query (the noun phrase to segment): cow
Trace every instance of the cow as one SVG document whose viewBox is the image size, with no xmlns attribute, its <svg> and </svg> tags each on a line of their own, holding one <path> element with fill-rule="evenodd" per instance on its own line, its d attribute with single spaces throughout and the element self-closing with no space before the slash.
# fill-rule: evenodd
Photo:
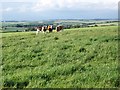
<svg viewBox="0 0 120 90">
<path fill-rule="evenodd" d="M 43 26 L 42 28 L 42 32 L 46 32 L 47 30 L 47 26 Z"/>
<path fill-rule="evenodd" d="M 53 27 L 52 25 L 48 25 L 48 29 L 50 33 L 51 31 L 52 33 Z"/>
<path fill-rule="evenodd" d="M 56 27 L 56 31 L 58 32 L 62 30 L 63 30 L 63 26 L 59 25 Z"/>
<path fill-rule="evenodd" d="M 37 31 L 36 30 L 36 35 L 40 34 L 38 33 L 42 31 L 42 27 L 40 26 L 35 28 Z"/>
</svg>

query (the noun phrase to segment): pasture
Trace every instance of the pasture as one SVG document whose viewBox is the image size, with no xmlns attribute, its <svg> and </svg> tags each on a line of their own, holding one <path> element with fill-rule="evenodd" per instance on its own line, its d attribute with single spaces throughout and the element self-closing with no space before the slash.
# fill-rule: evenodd
<svg viewBox="0 0 120 90">
<path fill-rule="evenodd" d="M 117 63 L 118 57 L 118 30 L 117 26 L 110 26 L 108 27 L 98 27 L 84 28 L 80 28 L 64 30 L 63 32 L 59 32 L 47 33 L 46 34 L 42 33 L 36 36 L 34 32 L 19 32 L 3 33 L 2 36 L 2 75 L 1 79 L 3 80 L 3 84 L 2 87 L 7 88 L 5 87 L 22 88 L 73 88 L 71 87 L 77 88 L 75 87 L 82 88 L 113 88 L 118 87 L 120 86 L 118 78 L 118 61 Z"/>
</svg>

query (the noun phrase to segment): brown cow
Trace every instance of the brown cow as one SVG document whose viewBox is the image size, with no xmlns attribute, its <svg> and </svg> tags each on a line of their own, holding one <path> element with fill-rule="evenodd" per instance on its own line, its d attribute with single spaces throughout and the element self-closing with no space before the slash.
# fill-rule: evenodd
<svg viewBox="0 0 120 90">
<path fill-rule="evenodd" d="M 59 25 L 56 27 L 56 31 L 58 32 L 62 30 L 63 30 L 63 26 Z"/>
<path fill-rule="evenodd" d="M 53 28 L 52 24 L 51 26 L 50 24 L 48 27 L 49 32 L 52 32 Z"/>
<path fill-rule="evenodd" d="M 46 32 L 47 30 L 47 26 L 43 26 L 42 28 L 42 32 Z"/>
<path fill-rule="evenodd" d="M 40 34 L 38 33 L 42 31 L 42 27 L 40 26 L 35 28 L 37 31 L 36 30 L 36 35 Z"/>
</svg>

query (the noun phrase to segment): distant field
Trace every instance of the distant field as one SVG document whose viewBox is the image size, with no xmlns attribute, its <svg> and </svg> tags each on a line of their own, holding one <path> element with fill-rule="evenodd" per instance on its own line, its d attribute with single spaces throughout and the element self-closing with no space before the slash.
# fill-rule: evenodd
<svg viewBox="0 0 120 90">
<path fill-rule="evenodd" d="M 20 32 L 21 31 L 25 28 L 19 28 L 22 27 L 32 27 L 42 25 L 42 26 L 45 25 L 51 25 L 55 26 L 59 25 L 59 24 L 64 26 L 66 28 L 70 28 L 68 27 L 72 28 L 70 27 L 75 28 L 78 26 L 81 27 L 96 26 L 94 25 L 101 26 L 117 26 L 118 24 L 117 20 L 88 20 L 90 19 L 86 20 L 84 20 L 80 19 L 82 20 L 77 19 L 75 20 L 48 20 L 34 21 L 27 21 L 21 22 L 23 21 L 19 21 L 15 22 L 15 21 L 10 22 L 12 21 L 6 22 L 0 22 L 0 29 L 2 27 L 6 27 L 6 29 L 2 31 L 13 31 L 11 30 L 16 31 L 18 28 Z"/>
<path fill-rule="evenodd" d="M 14 32 L 19 31 L 23 31 L 27 28 L 23 28 L 13 27 L 8 27 L 4 30 L 2 31 L 7 32 Z"/>
<path fill-rule="evenodd" d="M 63 88 L 61 87 L 68 88 L 74 87 L 85 88 L 114 88 L 119 86 L 118 71 L 118 61 L 117 63 L 118 57 L 118 52 L 117 54 L 118 48 L 118 33 L 117 26 L 111 26 L 107 27 L 97 27 L 85 28 L 67 29 L 62 32 L 46 33 L 47 34 L 42 33 L 37 36 L 36 37 L 35 32 L 25 32 L 7 33 L 3 33 L 2 41 L 3 41 L 2 47 L 3 51 L 2 64 L 3 77 L 0 78 L 3 79 L 3 87 L 7 87 L 28 88 L 40 88 L 44 87 L 49 88 L 47 87 L 54 88 Z"/>
</svg>

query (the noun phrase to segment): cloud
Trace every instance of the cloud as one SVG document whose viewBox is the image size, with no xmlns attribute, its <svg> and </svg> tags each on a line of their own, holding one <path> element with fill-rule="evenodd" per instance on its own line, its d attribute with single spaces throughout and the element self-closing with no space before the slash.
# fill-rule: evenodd
<svg viewBox="0 0 120 90">
<path fill-rule="evenodd" d="M 14 10 L 13 8 L 9 7 L 3 9 L 2 7 L 0 10 L 0 12 L 10 12 Z"/>
<path fill-rule="evenodd" d="M 20 13 L 24 13 L 30 11 L 30 8 L 25 6 L 22 6 L 17 8 L 18 9 Z"/>
<path fill-rule="evenodd" d="M 8 12 L 13 10 L 13 8 L 9 7 L 3 10 L 4 11 Z"/>
<path fill-rule="evenodd" d="M 118 0 L 113 0 L 115 1 L 111 0 L 88 0 L 90 1 L 86 0 L 39 0 L 32 8 L 32 10 L 37 11 L 39 11 L 52 10 L 50 9 L 55 10 L 66 10 L 64 9 L 69 10 L 67 9 L 72 10 L 77 10 L 81 9 L 86 10 L 95 9 L 93 10 L 98 10 L 109 9 L 107 10 L 112 9 L 117 9 Z"/>
<path fill-rule="evenodd" d="M 2 11 L 6 12 L 13 11 L 13 10 L 19 12 L 23 13 L 28 11 L 37 12 L 48 11 L 55 10 L 59 11 L 60 10 L 64 11 L 62 10 L 105 10 L 103 9 L 112 10 L 117 10 L 118 6 L 118 0 L 33 0 L 35 1 L 31 3 L 31 1 L 34 1 L 32 0 L 20 0 L 21 2 L 19 2 L 16 0 L 11 0 L 11 2 L 14 2 L 12 6 L 10 7 L 7 3 L 6 8 L 5 7 Z M 19 3 L 21 4 L 19 5 L 14 7 L 14 3 L 15 5 L 17 1 L 18 5 Z M 27 6 L 27 3 L 30 4 L 32 5 Z M 21 3 L 23 1 L 26 1 L 22 3 Z"/>
<path fill-rule="evenodd" d="M 39 0 L 37 0 L 1 0 L 0 2 L 35 2 Z"/>
<path fill-rule="evenodd" d="M 0 11 L 4 13 L 9 12 L 23 13 L 27 12 L 31 10 L 31 7 L 32 3 L 28 3 L 16 2 L 18 3 L 14 2 L 9 2 L 7 3 L 3 3 L 0 9 Z"/>
<path fill-rule="evenodd" d="M 117 15 L 118 1 L 119 0 L 34 0 L 36 2 L 31 2 L 32 0 L 29 1 L 27 0 L 23 3 L 24 2 L 18 2 L 18 0 L 11 0 L 11 3 L 7 2 L 4 2 L 2 6 L 2 10 L 0 7 L 0 12 L 3 12 L 4 16 L 5 17 L 9 18 L 12 17 L 13 19 L 19 17 L 21 17 L 17 19 L 24 18 L 30 18 L 30 19 L 34 18 L 38 19 L 41 18 L 43 19 L 56 18 L 88 18 L 86 17 L 90 18 L 101 17 L 105 18 L 105 16 L 108 17 L 117 17 L 114 15 Z M 22 1 L 24 0 L 19 0 Z M 13 1 L 15 2 L 12 2 Z"/>
</svg>

